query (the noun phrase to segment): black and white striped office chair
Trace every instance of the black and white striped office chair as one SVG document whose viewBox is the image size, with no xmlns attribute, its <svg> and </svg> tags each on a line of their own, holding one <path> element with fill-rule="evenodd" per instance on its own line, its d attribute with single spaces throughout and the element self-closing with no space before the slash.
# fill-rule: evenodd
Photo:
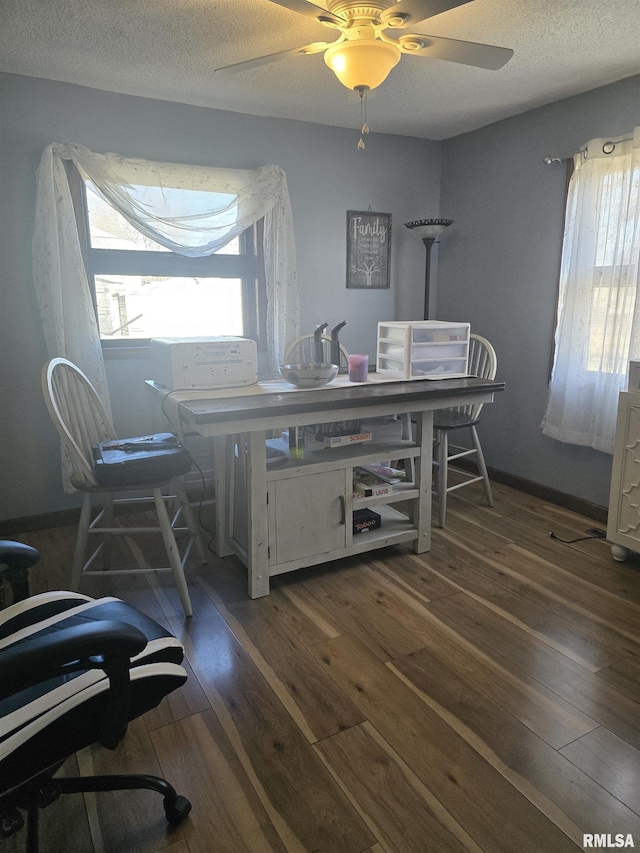
<svg viewBox="0 0 640 853">
<path fill-rule="evenodd" d="M 93 599 L 75 592 L 48 592 L 28 598 L 0 611 L 0 840 L 20 830 L 25 822 L 20 810 L 27 811 L 27 853 L 38 851 L 38 810 L 54 801 L 62 793 L 148 788 L 163 795 L 166 818 L 172 825 L 184 821 L 192 806 L 162 778 L 145 775 L 54 778 L 56 772 L 70 755 L 96 742 L 113 750 L 126 732 L 128 722 L 157 706 L 164 696 L 181 686 L 188 676 L 182 666 L 183 648 L 175 638 L 154 621 L 118 598 Z"/>
</svg>

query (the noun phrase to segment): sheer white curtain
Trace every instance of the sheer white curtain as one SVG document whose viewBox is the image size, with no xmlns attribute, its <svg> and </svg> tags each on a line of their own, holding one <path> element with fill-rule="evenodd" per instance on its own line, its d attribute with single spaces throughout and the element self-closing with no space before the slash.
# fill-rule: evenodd
<svg viewBox="0 0 640 853">
<path fill-rule="evenodd" d="M 80 341 L 72 356 L 67 348 L 67 330 L 61 333 L 69 312 L 78 300 L 78 290 L 84 291 L 90 307 L 90 296 L 82 266 L 73 211 L 62 160 L 72 160 L 84 177 L 90 179 L 97 191 L 139 231 L 177 254 L 194 257 L 212 254 L 260 219 L 264 218 L 264 246 L 267 299 L 267 344 L 271 369 L 275 370 L 282 361 L 285 343 L 299 335 L 299 315 L 294 234 L 286 176 L 278 166 L 269 165 L 253 170 L 227 169 L 155 162 L 112 154 L 98 154 L 76 144 L 54 144 L 45 149 L 38 175 L 38 198 L 33 248 L 35 280 L 50 352 L 77 360 L 94 381 L 102 382 L 95 356 L 99 349 L 99 338 L 96 324 L 85 317 L 73 333 Z M 60 311 L 51 312 L 53 303 L 61 303 Z"/>
<path fill-rule="evenodd" d="M 54 153 L 54 145 L 44 149 L 37 175 L 37 196 L 32 251 L 32 271 L 49 357 L 65 357 L 76 364 L 87 374 L 110 412 L 108 390 L 97 322 L 81 250 L 72 200 L 64 164 L 61 158 Z"/>
<path fill-rule="evenodd" d="M 638 277 L 640 246 L 640 126 L 630 139 L 593 139 L 575 157 L 575 168 L 569 187 L 562 258 L 554 361 L 547 409 L 542 424 L 544 434 L 565 442 L 589 446 L 608 453 L 613 452 L 618 393 L 625 388 L 629 358 L 640 358 L 640 294 Z"/>
</svg>

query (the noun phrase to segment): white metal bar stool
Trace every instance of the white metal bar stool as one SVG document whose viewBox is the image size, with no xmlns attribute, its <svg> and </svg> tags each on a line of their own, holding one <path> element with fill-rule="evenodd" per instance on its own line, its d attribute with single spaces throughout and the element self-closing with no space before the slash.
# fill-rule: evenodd
<svg viewBox="0 0 640 853">
<path fill-rule="evenodd" d="M 433 464 L 436 470 L 436 486 L 434 493 L 438 502 L 438 524 L 442 529 L 445 525 L 447 495 L 453 491 L 480 481 L 483 483 L 487 504 L 493 506 L 491 489 L 485 462 L 476 428 L 484 404 L 477 404 L 448 409 L 442 409 L 434 411 L 434 459 Z M 483 379 L 494 380 L 497 369 L 497 359 L 495 351 L 489 341 L 473 332 L 470 336 L 468 373 Z M 451 462 L 475 454 L 478 471 L 478 475 L 456 469 L 464 478 L 462 482 L 448 486 L 448 467 Z M 462 429 L 469 429 L 472 444 L 471 448 L 449 443 L 449 433 Z"/>
<path fill-rule="evenodd" d="M 56 358 L 44 365 L 42 376 L 43 393 L 50 416 L 59 433 L 70 460 L 72 468 L 71 484 L 84 495 L 74 552 L 71 576 L 72 590 L 78 591 L 83 576 L 105 577 L 118 574 L 161 572 L 172 572 L 185 616 L 192 616 L 192 609 L 184 572 L 184 567 L 194 545 L 202 562 L 208 561 L 195 517 L 180 478 L 163 478 L 156 481 L 136 483 L 126 487 L 110 487 L 99 485 L 94 475 L 92 445 L 102 441 L 118 439 L 113 425 L 93 385 L 79 368 L 66 359 Z M 143 505 L 151 503 L 155 509 L 158 522 L 156 526 L 114 526 L 114 507 L 120 505 Z M 169 565 L 158 567 L 149 565 L 134 537 L 149 533 L 161 534 Z M 109 564 L 110 540 L 113 535 L 123 536 L 138 565 L 137 569 L 110 569 Z M 101 540 L 86 561 L 85 552 L 89 537 L 97 535 Z M 175 532 L 188 533 L 187 543 L 181 556 L 175 536 Z M 152 495 L 114 499 L 114 494 L 124 492 L 146 492 Z M 93 496 L 100 496 L 103 506 L 92 521 Z M 104 559 L 102 571 L 91 568 L 101 551 Z M 166 495 L 162 491 L 169 487 L 176 494 Z M 177 526 L 183 516 L 186 526 Z"/>
</svg>

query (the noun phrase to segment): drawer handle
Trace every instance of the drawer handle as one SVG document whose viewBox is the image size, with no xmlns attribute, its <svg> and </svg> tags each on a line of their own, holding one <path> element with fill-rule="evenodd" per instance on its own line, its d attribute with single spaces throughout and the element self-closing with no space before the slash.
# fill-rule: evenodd
<svg viewBox="0 0 640 853">
<path fill-rule="evenodd" d="M 340 495 L 339 498 L 341 510 L 340 524 L 345 526 L 346 522 L 346 506 L 345 499 L 344 495 Z"/>
</svg>

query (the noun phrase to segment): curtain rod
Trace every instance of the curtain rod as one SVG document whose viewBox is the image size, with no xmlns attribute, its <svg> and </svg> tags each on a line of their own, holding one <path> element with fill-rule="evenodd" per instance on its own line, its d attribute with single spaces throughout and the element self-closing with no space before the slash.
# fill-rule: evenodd
<svg viewBox="0 0 640 853">
<path fill-rule="evenodd" d="M 604 154 L 612 154 L 617 144 L 633 140 L 634 136 L 627 136 L 613 141 L 613 140 L 603 143 L 602 150 Z M 542 162 L 546 165 L 550 165 L 556 162 L 561 164 L 565 161 L 570 159 L 576 154 L 571 154 L 562 156 L 554 155 L 545 155 Z M 579 149 L 577 153 L 585 152 L 588 150 L 586 145 Z"/>
</svg>

